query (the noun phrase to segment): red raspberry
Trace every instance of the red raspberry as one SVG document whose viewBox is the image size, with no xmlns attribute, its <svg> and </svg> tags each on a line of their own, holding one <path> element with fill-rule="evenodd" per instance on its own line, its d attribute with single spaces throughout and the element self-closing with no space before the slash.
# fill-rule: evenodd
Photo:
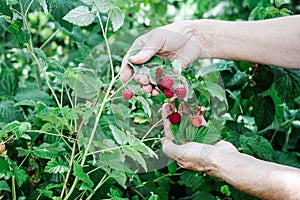
<svg viewBox="0 0 300 200">
<path fill-rule="evenodd" d="M 177 112 L 173 112 L 173 113 L 169 115 L 169 119 L 172 124 L 179 124 L 181 120 L 181 115 Z"/>
<path fill-rule="evenodd" d="M 32 176 L 35 172 L 35 170 L 33 169 L 28 168 L 26 171 L 26 173 L 30 176 Z"/>
<path fill-rule="evenodd" d="M 156 73 L 156 78 L 160 78 L 163 74 L 163 72 L 162 68 L 157 68 Z"/>
<path fill-rule="evenodd" d="M 191 122 L 194 127 L 198 127 L 202 126 L 202 119 L 199 117 L 195 117 L 197 118 L 192 118 Z"/>
<path fill-rule="evenodd" d="M 133 91 L 129 90 L 124 90 L 122 93 L 122 95 L 123 99 L 128 100 L 130 100 L 133 96 Z"/>
<path fill-rule="evenodd" d="M 173 86 L 174 82 L 173 78 L 170 76 L 167 76 L 163 77 L 163 79 L 158 83 L 161 85 L 165 88 L 168 88 L 169 89 Z"/>
<path fill-rule="evenodd" d="M 165 96 L 168 98 L 172 98 L 174 94 L 173 90 L 169 89 L 165 89 L 164 92 Z"/>
<path fill-rule="evenodd" d="M 179 87 L 175 89 L 175 93 L 178 98 L 181 99 L 185 98 L 187 90 L 186 92 L 186 88 L 182 87 Z"/>
</svg>

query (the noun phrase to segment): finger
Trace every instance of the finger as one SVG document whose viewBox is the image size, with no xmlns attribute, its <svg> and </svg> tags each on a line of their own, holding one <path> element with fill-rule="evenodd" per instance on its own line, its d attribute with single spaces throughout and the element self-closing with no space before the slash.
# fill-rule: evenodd
<svg viewBox="0 0 300 200">
<path fill-rule="evenodd" d="M 141 36 L 134 42 L 132 46 L 131 51 L 136 50 L 138 47 L 143 46 L 143 47 L 137 54 L 132 56 L 129 58 L 130 62 L 134 63 L 135 64 L 142 64 L 148 61 L 162 48 L 164 38 L 159 36 L 159 30 L 155 29 L 148 33 Z"/>
<path fill-rule="evenodd" d="M 143 85 L 142 88 L 143 92 L 146 93 L 151 93 L 152 91 L 152 85 L 150 84 L 146 85 Z"/>
<path fill-rule="evenodd" d="M 164 103 L 166 104 L 163 104 L 162 111 L 162 116 L 164 120 L 164 128 L 165 136 L 170 139 L 173 140 L 174 138 L 174 136 L 171 130 L 171 123 L 169 119 L 168 120 L 168 115 L 169 115 L 172 109 L 172 107 L 168 104 Z"/>
<path fill-rule="evenodd" d="M 179 104 L 178 109 L 182 114 L 189 114 L 190 113 L 190 109 L 188 105 L 184 100 L 183 102 Z"/>
<path fill-rule="evenodd" d="M 134 78 L 134 81 L 142 85 L 149 85 L 150 82 L 148 76 L 147 76 L 144 74 L 136 74 Z"/>
<path fill-rule="evenodd" d="M 152 96 L 157 96 L 161 93 L 156 89 L 153 89 L 152 92 Z"/>
<path fill-rule="evenodd" d="M 126 65 L 125 66 L 121 73 L 120 74 L 120 79 L 122 82 L 126 82 L 131 78 L 133 74 L 133 70 L 130 66 Z"/>
</svg>

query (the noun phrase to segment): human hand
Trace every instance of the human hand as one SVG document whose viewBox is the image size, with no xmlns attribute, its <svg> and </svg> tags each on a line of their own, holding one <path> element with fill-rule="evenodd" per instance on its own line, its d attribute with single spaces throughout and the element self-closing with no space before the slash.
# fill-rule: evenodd
<svg viewBox="0 0 300 200">
<path fill-rule="evenodd" d="M 178 145 L 173 142 L 174 137 L 171 130 L 171 123 L 167 116 L 171 113 L 172 109 L 172 105 L 168 104 L 164 104 L 162 108 L 162 113 L 164 121 L 164 127 L 165 137 L 162 141 L 162 150 L 167 156 L 176 160 L 179 165 L 184 168 L 196 171 L 200 171 L 205 172 L 211 175 L 216 175 L 214 174 L 218 172 L 215 165 L 215 161 L 219 158 L 217 157 L 222 157 L 226 153 L 233 154 L 238 153 L 237 149 L 230 143 L 225 141 L 219 141 L 213 145 L 197 143 L 198 142 L 189 142 L 184 144 Z"/>
<path fill-rule="evenodd" d="M 190 63 L 199 58 L 201 50 L 200 46 L 194 39 L 194 29 L 192 21 L 185 20 L 187 21 L 180 21 L 164 26 L 155 29 L 146 34 L 143 35 L 136 39 L 124 59 L 124 63 L 128 60 L 133 64 L 142 64 L 150 60 L 155 55 L 160 57 L 164 59 L 168 58 L 172 61 L 177 60 L 181 62 L 184 70 Z M 137 83 L 141 84 L 145 93 L 150 93 L 153 89 L 151 85 L 147 74 L 136 74 L 134 79 Z M 120 78 L 123 82 L 127 82 L 131 78 L 133 74 L 133 69 L 128 65 L 124 64 L 125 66 L 121 73 Z M 142 46 L 142 48 L 137 54 L 130 57 L 131 52 Z"/>
</svg>

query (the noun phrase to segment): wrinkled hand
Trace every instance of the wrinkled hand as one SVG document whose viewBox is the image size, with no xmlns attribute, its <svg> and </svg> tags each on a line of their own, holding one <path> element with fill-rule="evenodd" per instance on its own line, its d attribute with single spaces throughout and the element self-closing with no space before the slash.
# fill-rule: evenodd
<svg viewBox="0 0 300 200">
<path fill-rule="evenodd" d="M 192 170 L 206 172 L 212 175 L 216 172 L 214 162 L 217 157 L 221 156 L 225 153 L 238 153 L 237 149 L 230 143 L 225 141 L 220 141 L 213 145 L 203 144 L 195 142 L 189 142 L 184 144 L 178 145 L 173 142 L 174 137 L 171 130 L 171 123 L 167 117 L 172 109 L 171 104 L 164 104 L 162 109 L 162 113 L 164 120 L 164 130 L 166 138 L 162 139 L 163 152 L 169 157 L 175 159 L 181 167 Z"/>
<path fill-rule="evenodd" d="M 180 21 L 168 25 L 157 28 L 153 30 L 148 33 L 143 35 L 136 39 L 124 59 L 124 62 L 127 62 L 127 58 L 132 64 L 141 64 L 145 63 L 149 60 L 156 55 L 164 59 L 168 58 L 172 61 L 179 60 L 182 64 L 185 69 L 190 63 L 199 58 L 200 52 L 200 46 L 194 39 L 194 29 L 191 21 Z M 134 78 L 135 81 L 143 86 L 144 93 L 149 93 L 152 91 L 152 87 L 149 83 L 149 79 L 147 74 L 136 74 Z M 128 65 L 126 65 L 123 70 L 121 74 L 120 79 L 124 82 L 128 81 L 132 77 L 133 73 L 132 68 Z M 130 53 L 138 48 L 142 46 L 142 48 L 136 55 L 129 57 Z"/>
</svg>

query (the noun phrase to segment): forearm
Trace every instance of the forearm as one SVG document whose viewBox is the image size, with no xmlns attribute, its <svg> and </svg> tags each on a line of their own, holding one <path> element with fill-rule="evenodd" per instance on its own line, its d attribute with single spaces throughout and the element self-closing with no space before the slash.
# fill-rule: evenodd
<svg viewBox="0 0 300 200">
<path fill-rule="evenodd" d="M 250 22 L 240 21 L 233 22 L 214 20 L 200 20 L 192 21 L 193 27 L 196 27 L 194 31 L 194 39 L 200 46 L 202 50 L 200 54 L 199 58 L 219 58 L 223 59 L 247 61 L 256 63 L 274 65 L 289 68 L 296 68 L 300 69 L 300 15 L 296 16 L 286 17 L 260 21 L 248 21 Z"/>
<path fill-rule="evenodd" d="M 268 162 L 257 159 L 251 156 L 239 153 L 233 154 L 225 154 L 219 155 L 214 155 L 215 159 L 215 170 L 214 175 L 222 179 L 233 186 L 240 190 L 257 197 L 262 199 L 266 199 L 270 200 L 274 199 L 278 200 L 282 199 L 283 200 L 294 199 L 292 200 L 300 199 L 300 169 L 290 167 Z"/>
</svg>

